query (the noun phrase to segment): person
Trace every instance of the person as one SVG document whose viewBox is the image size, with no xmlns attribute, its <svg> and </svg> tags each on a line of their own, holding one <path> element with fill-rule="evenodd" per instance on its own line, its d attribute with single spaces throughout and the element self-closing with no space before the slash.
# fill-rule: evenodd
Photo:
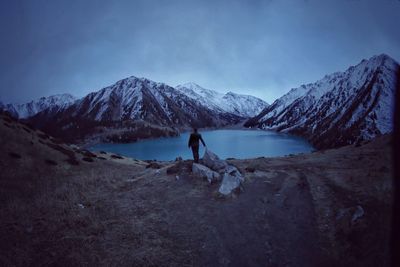
<svg viewBox="0 0 400 267">
<path fill-rule="evenodd" d="M 205 143 L 200 133 L 199 134 L 197 128 L 193 128 L 193 133 L 191 133 L 188 143 L 188 147 L 192 149 L 193 156 L 195 164 L 199 162 L 199 141 L 201 141 L 204 147 L 206 147 Z"/>
</svg>

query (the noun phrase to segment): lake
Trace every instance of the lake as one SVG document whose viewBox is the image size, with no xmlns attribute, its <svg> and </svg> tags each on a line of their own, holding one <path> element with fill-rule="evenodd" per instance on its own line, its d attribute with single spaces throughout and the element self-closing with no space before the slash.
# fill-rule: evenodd
<svg viewBox="0 0 400 267">
<path fill-rule="evenodd" d="M 254 158 L 264 156 L 268 157 L 273 156 L 282 156 L 290 154 L 295 154 L 311 152 L 314 149 L 305 139 L 290 135 L 271 131 L 257 130 L 212 130 L 208 131 L 200 131 L 208 148 L 215 153 L 222 159 L 231 158 L 243 159 L 246 158 Z M 104 151 L 116 153 L 125 156 L 143 160 L 156 160 L 165 161 L 174 160 L 179 156 L 185 159 L 192 159 L 192 152 L 187 145 L 190 133 L 183 133 L 178 137 L 160 138 L 156 139 L 139 141 L 139 142 L 123 144 L 109 143 L 97 144 L 89 149 L 93 151 Z M 200 156 L 201 158 L 205 150 L 200 144 Z"/>
</svg>

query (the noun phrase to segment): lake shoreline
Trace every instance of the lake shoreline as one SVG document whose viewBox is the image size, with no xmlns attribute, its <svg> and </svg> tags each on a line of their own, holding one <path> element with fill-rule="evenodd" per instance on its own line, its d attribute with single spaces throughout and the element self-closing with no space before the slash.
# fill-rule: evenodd
<svg viewBox="0 0 400 267">
<path fill-rule="evenodd" d="M 244 124 L 247 120 L 244 120 L 236 124 L 231 125 L 227 125 L 220 127 L 209 127 L 199 128 L 200 133 L 202 131 L 222 130 L 226 130 L 230 129 L 235 130 L 253 130 L 255 129 L 248 128 L 243 126 Z M 72 144 L 75 145 L 82 149 L 87 149 L 93 146 L 104 143 L 115 144 L 126 144 L 123 142 L 106 142 L 98 138 L 95 137 L 90 139 L 81 142 L 76 143 Z M 152 137 L 141 139 L 137 139 L 136 141 L 128 142 L 131 143 L 135 143 L 147 140 L 153 140 L 161 138 L 167 138 L 176 137 L 174 136 L 167 136 L 163 137 Z M 192 131 L 192 128 L 188 127 L 183 127 L 179 129 L 178 128 L 179 134 L 179 135 L 187 133 Z M 263 129 L 258 129 L 261 130 Z"/>
<path fill-rule="evenodd" d="M 285 133 L 256 129 L 244 129 L 238 128 L 227 127 L 220 129 L 204 128 L 199 131 L 202 135 L 207 148 L 217 154 L 221 159 L 234 158 L 239 159 L 293 155 L 304 153 L 314 152 L 315 149 L 306 139 Z M 190 131 L 187 131 L 174 138 L 165 137 L 141 140 L 140 142 L 124 143 L 100 143 L 86 148 L 92 152 L 100 151 L 104 151 L 142 160 L 147 160 L 170 161 L 177 158 L 188 159 L 192 159 L 192 153 L 187 144 L 189 139 Z M 201 144 L 199 151 L 200 155 L 204 154 L 205 149 Z"/>
</svg>

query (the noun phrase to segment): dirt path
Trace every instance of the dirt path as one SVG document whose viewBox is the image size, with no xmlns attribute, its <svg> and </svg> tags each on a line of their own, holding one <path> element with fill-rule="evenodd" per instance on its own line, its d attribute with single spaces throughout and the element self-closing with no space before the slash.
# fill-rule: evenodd
<svg viewBox="0 0 400 267">
<path fill-rule="evenodd" d="M 320 266 L 331 260 L 321 249 L 314 207 L 307 180 L 303 173 L 294 174 L 281 171 L 269 173 L 258 171 L 249 176 L 249 181 L 244 184 L 244 192 L 232 199 L 218 199 L 214 193 L 216 186 L 207 186 L 203 181 L 195 180 L 190 176 L 182 176 L 178 181 L 172 177 L 165 177 L 157 182 L 166 185 L 166 188 L 150 183 L 140 185 L 140 193 L 134 196 L 128 191 L 124 194 L 120 194 L 114 201 L 118 203 L 134 202 L 138 207 L 142 206 L 146 211 L 138 209 L 124 210 L 124 216 L 136 221 L 138 213 L 144 215 L 140 219 L 146 227 L 154 229 L 161 238 L 161 242 L 167 241 L 174 246 L 168 248 L 169 252 L 174 255 L 171 259 L 171 264 L 178 258 L 189 265 L 202 266 Z M 154 211 L 149 211 L 149 203 L 155 203 Z"/>
<path fill-rule="evenodd" d="M 387 152 L 378 155 L 371 149 L 352 154 L 345 150 L 340 153 L 333 153 L 280 158 L 232 161 L 245 175 L 244 191 L 229 198 L 219 198 L 216 194 L 219 185 L 208 185 L 190 174 L 179 174 L 179 181 L 174 175 L 167 175 L 165 172 L 169 165 L 160 170 L 146 170 L 154 175 L 146 174 L 147 179 L 138 181 L 136 189 L 130 189 L 115 203 L 124 203 L 128 199 L 142 208 L 129 211 L 134 221 L 140 213 L 141 232 L 146 233 L 154 231 L 157 241 L 153 249 L 166 256 L 148 259 L 150 247 L 140 247 L 137 255 L 144 255 L 139 261 L 149 265 L 167 263 L 172 266 L 370 266 L 374 266 L 379 263 L 388 267 L 387 254 L 387 245 L 390 216 L 390 175 L 389 168 L 384 166 L 387 162 Z M 360 219 L 353 221 L 356 208 L 360 206 L 363 212 Z M 250 166 L 254 168 L 254 173 L 244 170 Z M 366 171 L 365 166 L 371 160 L 369 167 L 371 171 Z M 136 256 L 132 261 L 138 261 Z"/>
</svg>

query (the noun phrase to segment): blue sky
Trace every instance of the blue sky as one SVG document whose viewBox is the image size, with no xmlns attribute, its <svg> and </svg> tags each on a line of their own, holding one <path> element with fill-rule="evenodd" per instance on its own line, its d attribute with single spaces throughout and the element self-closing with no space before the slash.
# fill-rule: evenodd
<svg viewBox="0 0 400 267">
<path fill-rule="evenodd" d="M 291 89 L 305 83 L 313 82 L 332 72 L 344 70 L 373 55 L 384 53 L 400 61 L 400 28 L 397 21 L 400 16 L 400 0 L 289 0 L 241 1 L 237 0 L 191 1 L 162 0 L 130 1 L 87 1 L 0 0 L 0 100 L 5 103 L 12 102 L 24 102 L 42 96 L 66 92 L 79 96 L 98 90 L 128 76 L 144 77 L 174 86 L 186 82 L 194 82 L 204 87 L 222 92 L 231 91 L 258 96 L 270 103 Z"/>
</svg>

